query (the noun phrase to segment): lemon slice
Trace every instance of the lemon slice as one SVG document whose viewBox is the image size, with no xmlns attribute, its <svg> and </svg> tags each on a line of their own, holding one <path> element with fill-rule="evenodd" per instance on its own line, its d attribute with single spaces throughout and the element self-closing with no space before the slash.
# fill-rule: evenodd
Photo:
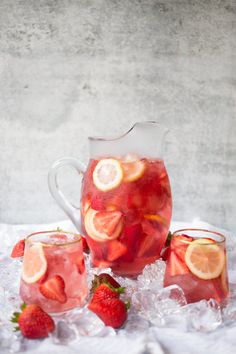
<svg viewBox="0 0 236 354">
<path fill-rule="evenodd" d="M 222 272 L 225 262 L 225 258 L 223 249 L 214 242 L 213 240 L 204 238 L 193 240 L 187 248 L 185 255 L 185 262 L 188 267 L 192 273 L 198 277 L 198 278 L 207 280 L 217 278 Z"/>
<path fill-rule="evenodd" d="M 93 239 L 97 241 L 102 242 L 115 239 L 120 235 L 123 225 L 123 217 L 121 212 L 117 211 L 99 211 L 89 208 L 85 216 L 84 223 L 87 234 Z"/>
<path fill-rule="evenodd" d="M 126 155 L 124 159 L 123 157 L 122 164 L 122 165 L 124 173 L 124 182 L 132 182 L 137 180 L 142 177 L 145 171 L 146 167 L 146 165 L 144 161 L 140 160 L 137 156 L 133 155 Z"/>
<path fill-rule="evenodd" d="M 93 172 L 93 181 L 96 187 L 100 190 L 105 192 L 113 189 L 119 186 L 122 181 L 123 177 L 123 170 L 121 165 L 120 162 L 115 159 L 109 158 L 105 159 L 101 159 L 97 164 Z"/>
<path fill-rule="evenodd" d="M 38 281 L 45 273 L 47 269 L 47 261 L 44 254 L 43 247 L 40 243 L 36 243 L 38 244 L 32 244 L 27 246 L 25 250 L 24 255 L 22 273 L 22 279 L 27 283 L 34 283 Z"/>
</svg>

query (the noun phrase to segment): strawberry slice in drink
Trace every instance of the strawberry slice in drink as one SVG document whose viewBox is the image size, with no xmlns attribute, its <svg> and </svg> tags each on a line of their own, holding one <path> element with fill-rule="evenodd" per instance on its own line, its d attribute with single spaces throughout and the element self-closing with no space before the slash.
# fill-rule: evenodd
<svg viewBox="0 0 236 354">
<path fill-rule="evenodd" d="M 185 263 L 185 254 L 188 247 L 191 242 L 192 242 L 193 238 L 186 235 L 178 235 L 172 237 L 171 241 L 169 254 L 167 260 L 168 264 L 168 268 L 170 271 L 170 275 L 173 276 L 186 274 L 190 272 L 186 264 Z"/>
<path fill-rule="evenodd" d="M 172 238 L 170 248 L 171 246 L 171 252 L 174 252 L 179 259 L 183 262 L 185 262 L 185 256 L 186 250 L 188 246 L 193 240 L 193 238 L 189 236 L 182 234 L 184 235 L 180 235 L 174 236 Z"/>
<path fill-rule="evenodd" d="M 123 214 L 119 211 L 97 211 L 91 208 L 90 208 L 87 213 L 84 220 L 85 225 L 85 229 L 88 235 L 93 239 L 97 241 L 102 242 L 115 239 L 119 236 L 122 230 L 123 224 Z"/>
<path fill-rule="evenodd" d="M 124 228 L 124 229 L 120 238 L 120 241 L 127 247 L 127 251 L 125 255 L 121 257 L 123 261 L 127 261 L 129 262 L 133 261 L 136 256 L 138 250 L 140 246 L 141 239 L 142 233 L 142 227 L 140 223 L 137 224 L 127 225 Z"/>
<path fill-rule="evenodd" d="M 108 261 L 114 261 L 121 257 L 122 256 L 127 253 L 128 250 L 127 247 L 120 242 L 115 240 L 111 241 L 108 247 L 108 252 L 107 257 Z"/>
<path fill-rule="evenodd" d="M 64 303 L 67 301 L 67 297 L 65 291 L 65 283 L 63 278 L 59 275 L 56 275 L 52 278 L 51 278 L 42 284 L 40 285 L 39 289 L 42 295 L 48 299 L 49 299 L 60 302 L 60 303 Z"/>
<path fill-rule="evenodd" d="M 167 261 L 167 266 L 169 270 L 170 276 L 182 275 L 186 274 L 190 272 L 184 261 L 183 261 L 172 251 L 169 256 L 169 257 Z"/>
</svg>

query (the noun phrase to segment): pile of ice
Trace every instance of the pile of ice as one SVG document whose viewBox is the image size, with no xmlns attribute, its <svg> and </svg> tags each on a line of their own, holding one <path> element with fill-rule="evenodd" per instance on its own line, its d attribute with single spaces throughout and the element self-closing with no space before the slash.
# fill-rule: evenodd
<svg viewBox="0 0 236 354">
<path fill-rule="evenodd" d="M 121 285 L 126 287 L 126 298 L 130 300 L 132 305 L 129 314 L 128 320 L 123 328 L 117 331 L 109 327 L 104 326 L 103 322 L 94 314 L 87 309 L 87 306 L 81 309 L 76 309 L 65 314 L 55 317 L 57 326 L 55 331 L 48 340 L 56 344 L 66 344 L 83 336 L 98 337 L 132 335 L 137 335 L 147 332 L 152 328 L 177 328 L 185 332 L 196 331 L 210 332 L 214 330 L 220 326 L 236 320 L 236 286 L 231 285 L 231 297 L 228 305 L 222 310 L 215 300 L 212 299 L 208 301 L 204 300 L 193 304 L 187 304 L 184 294 L 181 288 L 176 285 L 163 288 L 163 280 L 165 268 L 165 262 L 159 260 L 152 264 L 146 266 L 142 274 L 135 280 L 119 277 L 117 278 Z M 20 303 L 18 292 L 21 266 L 20 261 L 13 260 L 8 257 L 2 257 L 0 264 L 1 283 L 0 290 L 0 347 L 3 353 L 13 353 L 28 349 L 32 344 L 21 336 L 13 331 L 13 326 L 9 320 L 13 312 L 19 309 Z M 112 274 L 111 269 L 100 270 L 95 268 L 90 268 L 89 256 L 86 261 L 89 275 L 88 279 L 90 284 L 93 276 L 101 272 L 106 272 Z"/>
</svg>

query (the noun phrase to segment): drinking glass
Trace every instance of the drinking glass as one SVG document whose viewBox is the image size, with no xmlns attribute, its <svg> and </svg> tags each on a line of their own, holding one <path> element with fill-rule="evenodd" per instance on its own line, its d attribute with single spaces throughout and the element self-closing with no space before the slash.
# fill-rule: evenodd
<svg viewBox="0 0 236 354">
<path fill-rule="evenodd" d="M 44 231 L 31 234 L 26 239 L 24 256 L 23 260 L 21 281 L 20 288 L 20 295 L 23 301 L 28 304 L 36 304 L 43 308 L 46 312 L 52 313 L 63 312 L 83 305 L 86 299 L 88 292 L 87 279 L 82 246 L 81 238 L 79 234 L 61 231 Z"/>
<path fill-rule="evenodd" d="M 175 284 L 179 285 L 183 290 L 188 303 L 196 302 L 200 300 L 213 298 L 221 303 L 228 297 L 229 292 L 226 251 L 226 241 L 225 236 L 217 232 L 200 229 L 184 229 L 174 232 L 171 242 L 168 256 L 164 281 L 164 286 Z"/>
</svg>

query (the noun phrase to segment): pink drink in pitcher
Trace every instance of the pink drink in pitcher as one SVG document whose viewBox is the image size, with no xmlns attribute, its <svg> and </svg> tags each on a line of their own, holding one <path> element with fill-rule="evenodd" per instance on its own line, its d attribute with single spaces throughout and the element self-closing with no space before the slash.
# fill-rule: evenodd
<svg viewBox="0 0 236 354">
<path fill-rule="evenodd" d="M 81 234 L 85 235 L 91 251 L 92 264 L 97 267 L 111 267 L 116 274 L 127 276 L 136 276 L 141 273 L 145 266 L 159 258 L 167 237 L 171 216 L 172 205 L 170 185 L 163 159 L 163 147 L 167 129 L 158 123 L 153 121 L 135 123 L 126 133 L 114 138 L 89 137 L 90 160 L 86 167 L 79 159 L 68 157 L 63 158 L 55 162 L 51 168 L 48 176 L 49 188 L 56 201 L 70 218 Z M 81 198 L 76 207 L 69 202 L 59 187 L 57 175 L 66 165 L 75 169 L 82 178 Z"/>
<path fill-rule="evenodd" d="M 106 157 L 98 160 L 92 159 L 84 175 L 82 186 L 82 198 L 81 202 L 82 224 L 92 255 L 93 265 L 99 267 L 111 267 L 116 274 L 134 276 L 138 275 L 146 265 L 158 259 L 167 237 L 171 215 L 171 194 L 169 181 L 163 160 L 157 159 L 139 158 L 133 155 L 128 155 L 121 157 Z"/>
<path fill-rule="evenodd" d="M 87 284 L 87 280 L 82 247 L 81 237 L 77 234 L 54 231 L 48 232 L 41 232 L 30 235 L 26 239 L 20 290 L 20 295 L 23 301 L 28 304 L 36 304 L 43 308 L 46 312 L 53 313 L 66 311 L 84 304 L 88 291 Z"/>
</svg>

